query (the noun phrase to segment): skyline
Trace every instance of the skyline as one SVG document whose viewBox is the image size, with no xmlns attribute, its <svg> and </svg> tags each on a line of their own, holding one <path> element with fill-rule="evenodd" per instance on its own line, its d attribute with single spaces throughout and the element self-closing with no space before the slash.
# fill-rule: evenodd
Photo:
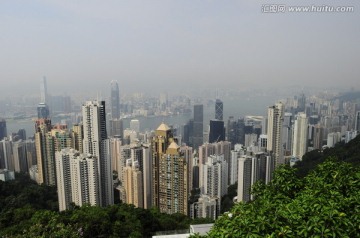
<svg viewBox="0 0 360 238">
<path fill-rule="evenodd" d="M 110 81 L 115 80 L 119 83 L 120 93 L 127 92 L 145 91 L 150 88 L 155 92 L 170 91 L 179 91 L 183 88 L 197 88 L 207 89 L 217 87 L 221 89 L 238 88 L 242 90 L 247 88 L 304 87 L 315 87 L 349 89 L 353 87 L 359 89 L 358 82 L 360 71 L 356 64 L 360 59 L 360 47 L 357 43 L 360 38 L 359 14 L 360 4 L 356 1 L 340 2 L 345 6 L 354 6 L 354 13 L 290 13 L 266 14 L 261 12 L 261 8 L 266 2 L 249 3 L 245 1 L 231 1 L 224 3 L 217 1 L 198 2 L 158 1 L 109 1 L 101 4 L 97 1 L 86 1 L 69 2 L 55 1 L 49 2 L 40 0 L 31 2 L 13 1 L 4 1 L 0 3 L 0 30 L 3 34 L 0 38 L 0 43 L 3 47 L 0 62 L 5 70 L 0 71 L 1 83 L 1 95 L 5 96 L 15 93 L 38 93 L 40 79 L 44 76 L 48 78 L 49 92 L 76 94 L 77 85 L 84 85 L 82 92 L 98 92 L 108 94 Z M 285 1 L 286 5 L 311 5 L 314 1 Z M 317 6 L 323 4 L 336 6 L 340 3 L 333 1 L 316 1 Z"/>
</svg>

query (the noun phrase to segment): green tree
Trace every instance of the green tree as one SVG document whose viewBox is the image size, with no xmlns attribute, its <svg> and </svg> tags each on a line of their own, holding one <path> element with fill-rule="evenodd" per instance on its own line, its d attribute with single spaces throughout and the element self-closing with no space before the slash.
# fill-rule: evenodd
<svg viewBox="0 0 360 238">
<path fill-rule="evenodd" d="M 234 206 L 231 211 L 222 215 L 216 222 L 213 228 L 209 233 L 208 237 L 357 237 L 360 232 L 360 169 L 348 163 L 340 162 L 332 158 L 321 164 L 304 178 L 300 179 L 296 177 L 296 170 L 287 166 L 282 166 L 277 169 L 273 180 L 269 185 L 257 184 L 254 188 L 254 192 L 257 197 L 255 201 L 247 203 L 239 203 Z"/>
</svg>

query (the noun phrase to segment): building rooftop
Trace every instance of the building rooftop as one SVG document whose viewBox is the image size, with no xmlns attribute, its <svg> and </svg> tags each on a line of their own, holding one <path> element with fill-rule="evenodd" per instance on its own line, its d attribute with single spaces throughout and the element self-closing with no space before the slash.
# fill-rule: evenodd
<svg viewBox="0 0 360 238">
<path fill-rule="evenodd" d="M 179 147 L 180 148 L 177 144 L 177 143 L 173 141 L 173 143 L 172 141 L 168 148 L 169 149 L 176 149 L 176 151 Z"/>
<path fill-rule="evenodd" d="M 157 130 L 162 131 L 166 131 L 170 130 L 170 127 L 165 124 L 166 123 L 161 123 L 161 124 L 157 129 Z"/>
<path fill-rule="evenodd" d="M 215 224 L 211 223 L 209 224 L 204 224 L 194 225 L 190 225 L 190 234 L 194 234 L 198 233 L 200 235 L 206 235 L 210 230 L 213 226 Z"/>
</svg>

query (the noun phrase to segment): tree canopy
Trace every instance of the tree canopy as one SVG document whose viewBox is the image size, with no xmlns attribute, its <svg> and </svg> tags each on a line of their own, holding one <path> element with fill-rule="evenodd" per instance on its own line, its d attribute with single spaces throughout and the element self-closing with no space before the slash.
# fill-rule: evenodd
<svg viewBox="0 0 360 238">
<path fill-rule="evenodd" d="M 58 208 L 56 188 L 36 184 L 27 175 L 21 174 L 16 174 L 16 180 L 4 182 L 0 181 L 0 237 L 150 237 L 159 231 L 180 230 L 188 229 L 190 224 L 195 224 L 208 223 L 210 219 L 197 219 L 193 220 L 182 214 L 173 214 L 171 215 L 160 213 L 156 208 L 147 210 L 122 203 L 106 207 L 88 206 L 90 205 L 79 207 L 74 205 L 73 209 L 61 212 L 58 212 Z"/>
<path fill-rule="evenodd" d="M 230 212 L 223 214 L 216 222 L 213 228 L 208 235 L 210 237 L 357 237 L 360 233 L 360 168 L 333 158 L 329 158 L 324 162 L 318 165 L 316 169 L 310 172 L 303 178 L 298 177 L 295 169 L 288 166 L 281 166 L 275 171 L 274 178 L 268 185 L 257 183 L 252 190 L 256 198 L 253 202 L 245 203 L 238 203 L 232 208 Z"/>
</svg>

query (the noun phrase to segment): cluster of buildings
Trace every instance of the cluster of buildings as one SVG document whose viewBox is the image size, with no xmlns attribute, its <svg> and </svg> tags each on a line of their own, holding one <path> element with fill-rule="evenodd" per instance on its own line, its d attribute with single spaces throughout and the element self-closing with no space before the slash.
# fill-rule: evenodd
<svg viewBox="0 0 360 238">
<path fill-rule="evenodd" d="M 348 141 L 355 137 L 360 129 L 360 105 L 352 102 L 320 98 L 307 98 L 303 95 L 285 100 L 267 108 L 267 116 L 246 116 L 242 118 L 230 117 L 225 124 L 223 115 L 224 105 L 220 98 L 215 101 L 214 119 L 210 120 L 209 125 L 204 125 L 204 111 L 202 103 L 193 105 L 193 117 L 179 129 L 161 122 L 155 131 L 144 132 L 140 130 L 140 122 L 135 119 L 131 121 L 129 129 L 124 129 L 120 113 L 119 90 L 116 80 L 111 83 L 110 120 L 106 119 L 107 113 L 105 101 L 98 100 L 84 102 L 81 108 L 81 122 L 69 128 L 65 125 L 51 123 L 46 96 L 46 84 L 44 80 L 41 99 L 38 109 L 38 117 L 35 123 L 35 133 L 33 141 L 28 139 L 21 129 L 17 134 L 7 137 L 5 120 L 0 120 L 0 168 L 2 177 L 11 179 L 15 176 L 8 171 L 27 172 L 38 183 L 57 187 L 59 200 L 59 211 L 69 209 L 74 204 L 80 206 L 84 204 L 103 206 L 114 204 L 115 197 L 123 202 L 145 209 L 155 207 L 166 214 L 181 213 L 193 218 L 204 217 L 216 219 L 220 214 L 222 197 L 227 194 L 228 185 L 237 183 L 237 202 L 252 200 L 251 187 L 256 181 L 270 182 L 274 170 L 278 165 L 298 161 L 308 151 L 333 146 L 341 140 Z M 166 96 L 160 106 L 167 108 Z"/>
</svg>

